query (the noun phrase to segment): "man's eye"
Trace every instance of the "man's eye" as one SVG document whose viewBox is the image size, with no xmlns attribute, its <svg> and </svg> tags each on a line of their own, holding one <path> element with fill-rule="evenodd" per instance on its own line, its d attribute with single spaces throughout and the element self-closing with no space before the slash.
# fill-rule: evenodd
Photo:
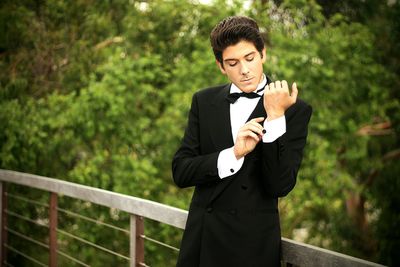
<svg viewBox="0 0 400 267">
<path fill-rule="evenodd" d="M 248 57 L 250 58 L 246 58 L 246 59 L 248 62 L 253 61 L 254 57 Z"/>
<path fill-rule="evenodd" d="M 237 62 L 232 62 L 227 64 L 231 67 L 233 67 L 237 65 Z"/>
</svg>

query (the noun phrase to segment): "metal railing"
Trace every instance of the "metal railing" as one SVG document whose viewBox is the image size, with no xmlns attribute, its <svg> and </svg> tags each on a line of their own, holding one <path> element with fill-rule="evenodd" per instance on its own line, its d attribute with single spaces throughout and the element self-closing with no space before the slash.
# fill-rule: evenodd
<svg viewBox="0 0 400 267">
<path fill-rule="evenodd" d="M 0 258 L 1 266 L 11 266 L 7 260 L 7 253 L 12 252 L 40 266 L 57 266 L 58 256 L 67 258 L 80 266 L 90 266 L 90 263 L 83 262 L 58 248 L 58 240 L 60 235 L 67 236 L 84 244 L 114 255 L 128 261 L 130 266 L 147 266 L 144 259 L 144 241 L 156 243 L 174 251 L 179 251 L 179 249 L 144 235 L 144 218 L 149 219 L 178 228 L 184 229 L 187 217 L 187 211 L 151 201 L 100 189 L 51 178 L 6 170 L 0 170 L 0 185 L 1 199 L 0 208 L 1 212 L 0 225 L 1 232 L 0 239 L 1 249 Z M 287 239 L 282 237 L 282 261 L 288 266 L 349 266 L 353 267 L 382 266 L 378 264 L 328 250 Z M 129 235 L 129 256 L 124 255 L 58 228 L 58 214 L 61 213 L 104 226 Z M 58 200 L 61 195 L 122 211 L 128 213 L 130 217 L 130 230 L 125 229 L 58 207 Z M 46 243 L 33 239 L 13 229 L 7 223 L 9 217 L 13 217 L 44 227 L 48 228 L 48 242 Z M 48 221 L 38 221 L 16 213 L 7 209 L 8 203 L 11 199 L 34 204 L 48 209 Z M 8 241 L 9 235 L 18 237 L 48 250 L 48 265 L 30 256 L 11 246 Z M 6 192 L 6 183 L 16 184 L 27 187 L 34 188 L 50 192 L 49 204 L 40 202 Z"/>
</svg>

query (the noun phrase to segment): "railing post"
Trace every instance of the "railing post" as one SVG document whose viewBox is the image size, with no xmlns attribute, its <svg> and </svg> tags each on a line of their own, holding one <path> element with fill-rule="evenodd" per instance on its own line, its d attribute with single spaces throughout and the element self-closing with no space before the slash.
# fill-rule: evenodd
<svg viewBox="0 0 400 267">
<path fill-rule="evenodd" d="M 56 267 L 57 265 L 57 204 L 57 194 L 52 192 L 50 195 L 50 199 L 49 220 L 49 266 L 52 267 Z"/>
<path fill-rule="evenodd" d="M 130 220 L 130 259 L 131 257 L 130 266 L 132 267 L 145 266 L 144 263 L 144 223 L 143 217 L 132 214 L 131 213 Z"/>
<path fill-rule="evenodd" d="M 1 218 L 0 221 L 1 237 L 0 244 L 1 248 L 0 259 L 0 266 L 5 266 L 5 265 L 7 261 L 7 250 L 6 246 L 7 242 L 7 216 L 6 212 L 7 208 L 6 184 L 7 183 L 0 182 L 1 202 L 1 210 L 0 214 Z"/>
</svg>

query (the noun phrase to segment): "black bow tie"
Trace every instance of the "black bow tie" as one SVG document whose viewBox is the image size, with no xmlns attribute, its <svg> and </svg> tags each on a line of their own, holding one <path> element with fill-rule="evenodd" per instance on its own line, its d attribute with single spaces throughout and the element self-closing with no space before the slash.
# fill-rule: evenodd
<svg viewBox="0 0 400 267">
<path fill-rule="evenodd" d="M 232 104 L 236 102 L 238 98 L 243 97 L 244 97 L 252 99 L 257 98 L 262 96 L 258 94 L 258 93 L 264 90 L 264 87 L 255 92 L 252 92 L 248 93 L 244 92 L 238 93 L 230 93 L 230 94 L 226 96 L 227 101 Z"/>
</svg>

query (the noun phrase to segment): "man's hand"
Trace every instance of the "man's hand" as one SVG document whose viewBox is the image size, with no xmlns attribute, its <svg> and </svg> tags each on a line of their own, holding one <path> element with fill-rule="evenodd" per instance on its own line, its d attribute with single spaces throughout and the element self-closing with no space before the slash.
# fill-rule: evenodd
<svg viewBox="0 0 400 267">
<path fill-rule="evenodd" d="M 239 159 L 252 151 L 260 140 L 262 140 L 262 136 L 264 133 L 264 129 L 260 124 L 264 119 L 263 117 L 259 117 L 251 120 L 244 125 L 239 130 L 234 147 L 234 153 L 237 159 Z"/>
<path fill-rule="evenodd" d="M 273 82 L 266 86 L 264 93 L 264 107 L 266 111 L 267 115 L 267 120 L 269 121 L 283 116 L 285 112 L 290 106 L 296 102 L 298 93 L 297 87 L 296 83 L 293 83 L 292 88 L 292 93 L 290 94 L 287 83 L 284 79 L 282 82 L 280 81 Z"/>
</svg>

